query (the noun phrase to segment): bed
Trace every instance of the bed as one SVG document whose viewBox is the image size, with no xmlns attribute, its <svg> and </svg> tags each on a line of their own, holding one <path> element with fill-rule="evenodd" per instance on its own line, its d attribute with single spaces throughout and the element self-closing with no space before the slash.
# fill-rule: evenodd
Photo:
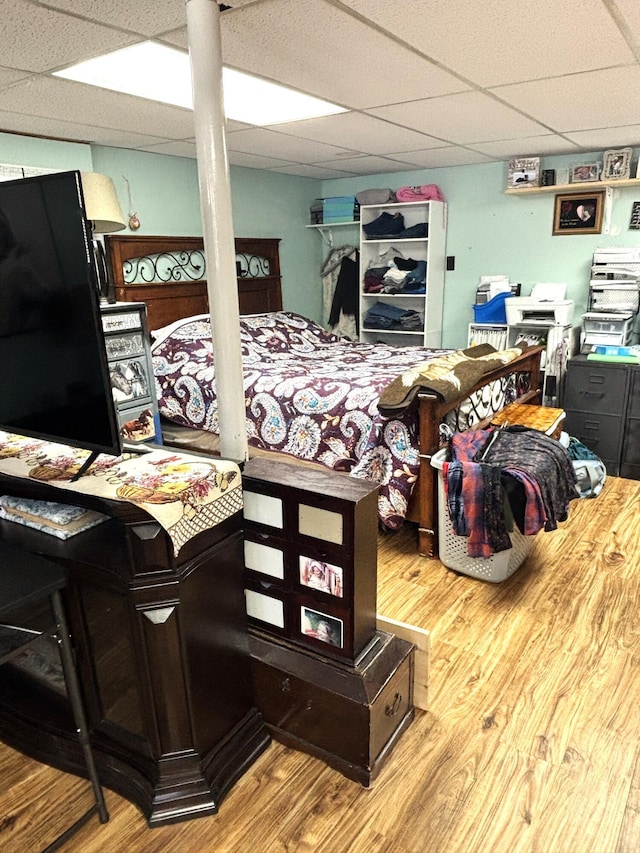
<svg viewBox="0 0 640 853">
<path fill-rule="evenodd" d="M 276 452 L 296 464 L 318 464 L 379 483 L 379 517 L 384 529 L 395 530 L 408 520 L 418 524 L 418 548 L 426 557 L 437 553 L 436 473 L 429 460 L 441 444 L 442 424 L 455 431 L 477 424 L 514 399 L 536 402 L 539 384 L 540 347 L 513 356 L 508 363 L 489 362 L 482 375 L 443 395 L 437 385 L 415 383 L 406 405 L 396 399 L 384 414 L 378 408 L 397 377 L 437 356 L 447 358 L 450 351 L 358 343 L 334 336 L 302 315 L 282 310 L 276 240 L 255 247 L 270 254 L 239 262 L 240 321 L 250 454 Z M 107 252 L 118 301 L 145 301 L 154 341 L 152 348 L 164 443 L 203 452 L 216 452 L 217 411 L 210 326 L 207 313 L 204 256 L 197 258 L 200 292 L 193 293 L 193 281 L 175 281 L 175 273 L 148 274 L 153 264 L 141 261 L 151 238 L 113 237 L 107 240 Z M 194 238 L 160 237 L 152 239 L 153 263 L 160 254 L 180 257 L 180 265 L 189 264 L 183 252 L 203 250 Z M 243 305 L 243 286 L 253 295 Z M 145 282 L 136 283 L 143 267 Z M 260 279 L 271 278 L 267 288 Z M 244 247 L 236 240 L 236 252 Z"/>
</svg>

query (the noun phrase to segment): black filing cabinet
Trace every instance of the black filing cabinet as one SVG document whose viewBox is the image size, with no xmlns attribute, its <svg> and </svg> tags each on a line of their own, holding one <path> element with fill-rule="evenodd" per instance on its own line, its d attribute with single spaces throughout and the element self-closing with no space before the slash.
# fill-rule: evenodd
<svg viewBox="0 0 640 853">
<path fill-rule="evenodd" d="M 627 478 L 640 480 L 640 366 L 629 367 L 630 380 L 624 439 L 620 475 Z"/>
<path fill-rule="evenodd" d="M 583 354 L 569 360 L 564 403 L 566 413 L 565 430 L 581 441 L 602 459 L 610 475 L 640 479 L 640 367 L 620 362 L 608 362 L 590 361 Z"/>
</svg>

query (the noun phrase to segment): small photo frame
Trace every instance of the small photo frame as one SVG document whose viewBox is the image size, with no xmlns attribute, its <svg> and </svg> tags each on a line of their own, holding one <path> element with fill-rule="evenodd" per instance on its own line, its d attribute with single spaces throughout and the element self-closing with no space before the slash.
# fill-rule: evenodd
<svg viewBox="0 0 640 853">
<path fill-rule="evenodd" d="M 602 180 L 609 181 L 627 179 L 630 177 L 630 169 L 632 153 L 632 149 L 629 147 L 617 150 L 608 150 L 604 152 L 603 159 L 603 167 Z"/>
<path fill-rule="evenodd" d="M 572 194 L 560 194 L 555 196 L 554 217 L 552 235 L 580 234 L 601 234 L 604 205 L 604 190 Z"/>
<path fill-rule="evenodd" d="M 338 648 L 343 648 L 343 624 L 342 620 L 336 618 L 315 610 L 302 606 L 301 609 L 301 632 L 305 637 L 309 637 Z"/>
<path fill-rule="evenodd" d="M 513 189 L 520 188 L 538 187 L 540 183 L 540 157 L 531 157 L 529 158 L 516 158 L 509 161 L 508 168 L 507 188 Z"/>
<path fill-rule="evenodd" d="M 600 176 L 601 164 L 597 163 L 582 164 L 574 167 L 571 171 L 571 183 L 578 183 L 598 181 Z"/>
<path fill-rule="evenodd" d="M 312 558 L 300 555 L 299 562 L 300 584 L 310 589 L 316 590 L 339 598 L 343 598 L 343 571 L 341 567 Z"/>
<path fill-rule="evenodd" d="M 116 402 L 124 402 L 149 396 L 149 382 L 146 372 L 146 366 L 143 359 L 132 359 L 113 363 L 110 367 L 110 381 L 113 397 Z"/>
</svg>

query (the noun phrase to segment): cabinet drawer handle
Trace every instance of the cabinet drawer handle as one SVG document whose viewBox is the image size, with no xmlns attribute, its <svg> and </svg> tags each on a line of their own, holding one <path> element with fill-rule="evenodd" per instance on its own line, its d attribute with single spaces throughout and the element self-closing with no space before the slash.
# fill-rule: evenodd
<svg viewBox="0 0 640 853">
<path fill-rule="evenodd" d="M 594 397 L 598 399 L 600 399 L 604 398 L 605 394 L 604 392 L 598 392 L 587 390 L 586 389 L 583 393 L 585 397 Z"/>
<path fill-rule="evenodd" d="M 402 705 L 402 694 L 396 693 L 394 697 L 393 702 L 385 707 L 385 715 L 391 717 L 395 716 L 395 715 L 400 709 Z"/>
</svg>

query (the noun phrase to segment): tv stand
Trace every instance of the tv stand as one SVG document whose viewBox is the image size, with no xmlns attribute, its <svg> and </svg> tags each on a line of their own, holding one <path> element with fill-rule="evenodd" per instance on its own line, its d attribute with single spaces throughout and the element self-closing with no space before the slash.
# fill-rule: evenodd
<svg viewBox="0 0 640 853">
<path fill-rule="evenodd" d="M 0 493 L 85 506 L 111 516 L 108 521 L 66 540 L 7 521 L 0 521 L 0 538 L 65 565 L 71 574 L 66 600 L 86 692 L 85 698 L 97 766 L 102 783 L 138 805 L 151 827 L 216 813 L 225 794 L 271 741 L 261 716 L 254 706 L 242 579 L 243 563 L 240 511 L 186 541 L 175 558 L 172 541 L 157 521 L 137 505 L 61 488 L 23 477 L 0 473 Z M 68 703 L 51 678 L 10 664 L 0 670 L 0 738 L 12 747 L 64 770 L 81 774 L 83 766 Z"/>
<path fill-rule="evenodd" d="M 80 467 L 76 473 L 71 477 L 71 482 L 75 482 L 81 478 L 97 458 L 99 454 L 98 451 L 92 451 L 85 461 Z"/>
</svg>

